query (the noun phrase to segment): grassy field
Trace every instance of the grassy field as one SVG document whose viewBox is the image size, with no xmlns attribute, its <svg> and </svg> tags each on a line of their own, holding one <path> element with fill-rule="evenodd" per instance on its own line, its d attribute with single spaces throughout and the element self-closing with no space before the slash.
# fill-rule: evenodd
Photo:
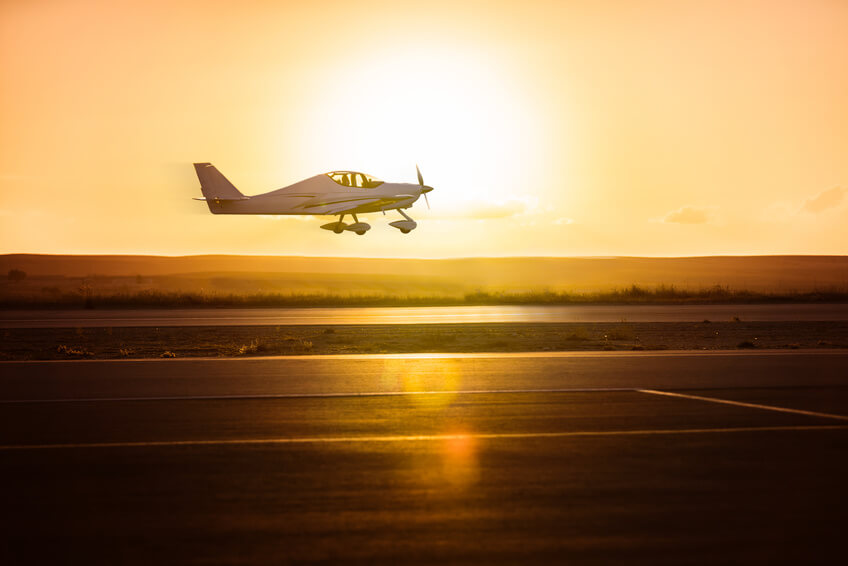
<svg viewBox="0 0 848 566">
<path fill-rule="evenodd" d="M 574 258 L 521 257 L 505 258 L 405 259 L 260 256 L 94 256 L 9 254 L 0 256 L 0 275 L 16 268 L 33 277 L 47 276 L 89 280 L 91 286 L 111 285 L 148 286 L 164 291 L 198 291 L 201 286 L 208 291 L 233 292 L 299 292 L 419 295 L 423 293 L 446 295 L 481 291 L 492 292 L 563 291 L 580 293 L 609 291 L 637 285 L 648 289 L 663 285 L 686 289 L 710 288 L 716 286 L 760 292 L 805 292 L 827 289 L 848 290 L 848 256 L 732 256 L 661 258 L 628 257 Z"/>
<path fill-rule="evenodd" d="M 780 256 L 676 258 L 479 258 L 440 260 L 218 256 L 157 257 L 153 256 L 49 256 L 14 254 L 0 256 L 0 302 L 0 308 L 43 308 L 291 307 L 492 305 L 497 304 L 668 303 L 843 302 L 848 300 L 848 258 L 840 256 Z"/>
<path fill-rule="evenodd" d="M 1 332 L 0 359 L 11 360 L 44 359 L 87 359 L 260 356 L 266 355 L 363 354 L 423 352 L 501 352 L 607 350 L 688 350 L 848 348 L 848 322 L 716 322 L 704 321 L 699 323 L 628 323 L 493 324 L 374 325 L 221 327 L 115 328 L 9 329 Z"/>
<path fill-rule="evenodd" d="M 749 291 L 739 291 L 718 287 L 710 289 L 684 290 L 663 286 L 651 289 L 634 286 L 625 289 L 592 293 L 547 292 L 476 292 L 459 296 L 447 295 L 340 294 L 320 293 L 289 294 L 279 293 L 237 293 L 174 292 L 147 290 L 134 292 L 96 293 L 89 290 L 35 294 L 0 295 L 0 308 L 9 309 L 44 308 L 204 308 L 228 308 L 362 307 L 429 306 L 613 304 L 685 304 L 836 303 L 848 301 L 848 292 L 822 291 L 802 293 L 761 293 Z"/>
</svg>

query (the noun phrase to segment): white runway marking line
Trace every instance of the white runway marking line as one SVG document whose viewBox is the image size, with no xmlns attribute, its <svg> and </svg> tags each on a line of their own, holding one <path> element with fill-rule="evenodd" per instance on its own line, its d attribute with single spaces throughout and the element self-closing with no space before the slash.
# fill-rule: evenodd
<svg viewBox="0 0 848 566">
<path fill-rule="evenodd" d="M 637 392 L 632 388 L 547 388 L 543 389 L 510 389 L 488 390 L 456 390 L 410 391 L 357 392 L 323 393 L 298 393 L 239 395 L 179 396 L 167 396 L 90 398 L 25 399 L 0 400 L 0 405 L 5 404 L 99 402 L 152 401 L 181 401 L 250 400 L 281 399 L 370 397 L 412 396 L 423 395 L 469 395 L 492 394 L 547 393 L 608 392 Z"/>
<path fill-rule="evenodd" d="M 743 407 L 810 416 L 824 418 L 848 421 L 848 416 L 795 409 L 736 401 L 717 398 L 707 397 L 663 391 L 646 389 L 636 389 L 637 392 L 655 395 L 683 398 L 702 401 Z"/>
<path fill-rule="evenodd" d="M 723 433 L 834 430 L 848 430 L 848 425 L 819 425 L 817 426 L 778 426 L 693 429 L 659 429 L 600 431 L 581 431 L 538 433 L 488 433 L 456 435 L 367 436 L 353 437 L 310 437 L 251 439 L 154 441 L 130 442 L 82 443 L 31 445 L 0 445 L 0 451 L 13 451 L 94 448 L 132 448 L 198 446 L 257 445 L 330 444 L 355 443 L 380 443 L 426 441 L 442 441 L 472 439 L 520 439 L 543 438 L 595 437 L 674 435 L 708 434 Z"/>
</svg>

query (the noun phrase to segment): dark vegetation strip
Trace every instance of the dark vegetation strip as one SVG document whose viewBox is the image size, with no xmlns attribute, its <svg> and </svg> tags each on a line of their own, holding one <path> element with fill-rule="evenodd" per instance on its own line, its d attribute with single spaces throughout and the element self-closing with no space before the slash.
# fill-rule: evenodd
<svg viewBox="0 0 848 566">
<path fill-rule="evenodd" d="M 154 328 L 149 327 L 28 329 L 7 329 L 0 331 L 0 360 L 45 359 L 80 359 L 259 356 L 266 355 L 415 353 L 436 352 L 500 352 L 630 350 L 686 350 L 848 348 L 848 322 L 705 322 L 697 323 L 601 323 L 368 325 L 180 327 Z"/>
<path fill-rule="evenodd" d="M 787 292 L 773 293 L 731 289 L 719 286 L 697 290 L 679 289 L 673 286 L 661 286 L 650 288 L 634 285 L 624 289 L 588 293 L 535 291 L 529 292 L 475 292 L 459 296 L 443 295 L 401 296 L 382 294 L 278 293 L 261 292 L 251 293 L 228 293 L 176 292 L 149 290 L 127 293 L 72 292 L 42 295 L 0 296 L 0 309 L 41 308 L 197 308 L 352 307 L 460 306 L 511 305 L 628 304 L 768 304 L 791 303 L 848 303 L 848 291 L 828 290 L 805 292 Z"/>
</svg>

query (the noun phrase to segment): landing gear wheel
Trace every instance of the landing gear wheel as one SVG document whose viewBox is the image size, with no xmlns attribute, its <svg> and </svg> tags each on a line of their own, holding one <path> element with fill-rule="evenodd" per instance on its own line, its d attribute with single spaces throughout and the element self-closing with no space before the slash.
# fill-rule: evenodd
<svg viewBox="0 0 848 566">
<path fill-rule="evenodd" d="M 388 223 L 389 225 L 399 230 L 402 234 L 407 234 L 416 228 L 417 226 L 416 222 L 413 220 L 406 214 L 401 209 L 397 209 L 398 211 L 404 219 Z"/>
<path fill-rule="evenodd" d="M 344 230 L 345 229 L 345 225 L 343 222 L 345 215 L 344 214 L 340 215 L 338 223 L 336 228 L 332 231 L 337 234 L 341 234 Z"/>
<path fill-rule="evenodd" d="M 366 232 L 364 230 L 362 231 L 356 231 L 356 234 L 362 236 L 360 235 L 364 235 Z"/>
</svg>

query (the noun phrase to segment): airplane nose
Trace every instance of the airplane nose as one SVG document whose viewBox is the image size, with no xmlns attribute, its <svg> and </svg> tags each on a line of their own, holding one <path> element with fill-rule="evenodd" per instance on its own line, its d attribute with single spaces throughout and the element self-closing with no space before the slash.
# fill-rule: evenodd
<svg viewBox="0 0 848 566">
<path fill-rule="evenodd" d="M 428 186 L 424 185 L 423 187 L 422 185 L 421 193 L 424 194 L 431 192 L 433 189 L 433 187 Z"/>
</svg>

